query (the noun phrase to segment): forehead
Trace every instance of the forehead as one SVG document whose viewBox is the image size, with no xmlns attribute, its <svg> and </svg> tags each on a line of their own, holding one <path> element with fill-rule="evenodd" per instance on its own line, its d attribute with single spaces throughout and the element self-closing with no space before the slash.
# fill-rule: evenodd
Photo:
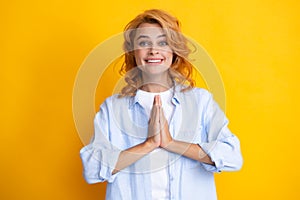
<svg viewBox="0 0 300 200">
<path fill-rule="evenodd" d="M 154 24 L 144 23 L 142 24 L 137 28 L 135 38 L 139 37 L 141 35 L 149 36 L 150 37 L 154 37 L 159 36 L 164 34 L 164 31 L 159 24 Z"/>
</svg>

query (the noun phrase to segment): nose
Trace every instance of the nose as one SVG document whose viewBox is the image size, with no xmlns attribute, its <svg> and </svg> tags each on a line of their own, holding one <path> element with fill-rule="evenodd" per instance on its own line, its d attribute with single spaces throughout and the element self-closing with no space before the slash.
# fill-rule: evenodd
<svg viewBox="0 0 300 200">
<path fill-rule="evenodd" d="M 156 46 L 152 45 L 149 49 L 149 54 L 152 55 L 159 54 L 159 50 Z"/>
</svg>

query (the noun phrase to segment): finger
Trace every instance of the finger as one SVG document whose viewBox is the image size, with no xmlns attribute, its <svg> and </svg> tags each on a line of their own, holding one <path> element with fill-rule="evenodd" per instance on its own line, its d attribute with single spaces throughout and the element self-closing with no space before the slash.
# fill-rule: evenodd
<svg viewBox="0 0 300 200">
<path fill-rule="evenodd" d="M 154 122 L 156 120 L 156 116 L 158 111 L 157 105 L 153 105 L 152 108 L 150 115 L 149 122 L 152 122 L 150 121 Z"/>
<path fill-rule="evenodd" d="M 157 103 L 156 96 L 154 96 L 153 100 L 153 104 L 150 114 L 149 123 L 152 119 L 152 122 L 155 117 L 153 116 L 155 116 L 157 111 L 157 107 L 155 106 Z"/>
<path fill-rule="evenodd" d="M 154 98 L 153 105 L 159 105 L 159 95 L 155 95 Z"/>
<path fill-rule="evenodd" d="M 162 107 L 161 107 L 159 112 L 160 118 L 160 123 L 162 127 L 166 124 L 164 123 L 167 123 L 166 116 L 165 118 L 164 112 Z"/>
<path fill-rule="evenodd" d="M 162 106 L 162 104 L 161 100 L 160 95 L 156 95 L 156 100 L 158 105 L 161 106 Z"/>
<path fill-rule="evenodd" d="M 158 105 L 154 105 L 153 108 L 154 110 L 153 117 L 156 123 L 159 124 L 159 110 L 160 110 Z"/>
<path fill-rule="evenodd" d="M 153 105 L 152 111 L 152 115 L 150 117 L 149 123 L 149 127 L 150 133 L 148 133 L 152 136 L 154 136 L 160 133 L 159 115 L 159 110 L 158 105 Z"/>
<path fill-rule="evenodd" d="M 155 115 L 154 111 L 155 113 L 156 111 L 156 107 L 155 106 L 157 103 L 156 96 L 154 96 L 153 101 L 153 105 L 151 110 L 149 122 L 151 119 L 152 121 Z"/>
<path fill-rule="evenodd" d="M 149 122 L 149 126 L 151 126 L 151 128 L 153 132 L 152 132 L 154 135 L 159 134 L 160 130 L 160 124 L 159 120 L 160 116 L 160 106 L 158 105 L 159 101 L 158 95 L 157 94 L 154 98 L 153 105 L 150 116 Z"/>
<path fill-rule="evenodd" d="M 160 108 L 159 103 L 159 95 L 155 95 L 153 103 L 153 105 L 150 118 L 152 118 L 152 121 L 153 119 L 155 123 L 159 124 L 159 106 Z"/>
</svg>

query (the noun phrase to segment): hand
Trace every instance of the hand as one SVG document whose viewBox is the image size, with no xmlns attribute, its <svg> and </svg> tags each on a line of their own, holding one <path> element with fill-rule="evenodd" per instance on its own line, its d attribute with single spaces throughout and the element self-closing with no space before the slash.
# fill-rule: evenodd
<svg viewBox="0 0 300 200">
<path fill-rule="evenodd" d="M 153 106 L 150 117 L 148 129 L 148 138 L 146 142 L 156 147 L 160 147 L 164 148 L 168 146 L 173 140 L 170 134 L 169 129 L 168 122 L 164 114 L 160 97 L 161 96 L 157 95 L 154 98 Z"/>
<path fill-rule="evenodd" d="M 170 144 L 173 140 L 169 131 L 169 128 L 167 119 L 165 117 L 162 106 L 160 109 L 160 115 L 159 119 L 161 132 L 160 130 L 160 138 L 161 136 L 160 141 L 161 139 L 160 143 L 160 147 L 165 148 Z"/>
<path fill-rule="evenodd" d="M 159 147 L 161 142 L 160 131 L 161 131 L 159 119 L 160 115 L 160 111 L 161 105 L 160 98 L 157 94 L 154 98 L 153 105 L 150 116 L 148 128 L 148 137 L 146 141 L 146 143 L 150 144 L 150 145 L 155 147 Z"/>
</svg>

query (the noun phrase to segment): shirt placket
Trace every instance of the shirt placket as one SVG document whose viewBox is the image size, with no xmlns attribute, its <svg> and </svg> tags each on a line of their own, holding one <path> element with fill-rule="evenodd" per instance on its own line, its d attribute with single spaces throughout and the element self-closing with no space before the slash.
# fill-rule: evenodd
<svg viewBox="0 0 300 200">
<path fill-rule="evenodd" d="M 168 176 L 169 174 L 169 192 L 170 190 L 169 199 L 172 200 L 176 200 L 179 195 L 179 190 L 178 185 L 179 177 L 178 170 L 176 159 L 178 159 L 178 155 L 171 153 L 169 155 Z M 171 133 L 172 138 L 175 138 L 176 135 L 178 130 L 180 129 L 181 119 L 182 109 L 181 111 L 181 106 L 173 97 L 172 101 L 175 106 L 174 112 L 169 125 L 170 135 Z"/>
</svg>

